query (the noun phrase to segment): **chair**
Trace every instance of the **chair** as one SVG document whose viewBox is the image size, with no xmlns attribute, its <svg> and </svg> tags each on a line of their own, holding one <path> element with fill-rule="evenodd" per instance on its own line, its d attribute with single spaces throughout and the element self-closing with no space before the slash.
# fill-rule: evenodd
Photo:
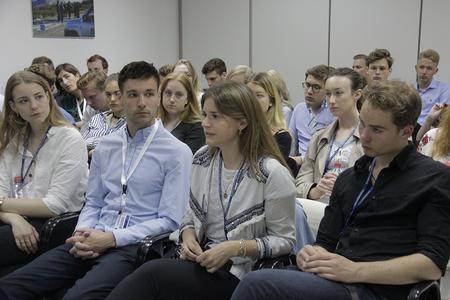
<svg viewBox="0 0 450 300">
<path fill-rule="evenodd" d="M 179 258 L 179 247 L 173 241 L 169 240 L 170 232 L 166 232 L 156 236 L 148 236 L 141 240 L 140 244 L 137 251 L 136 266 L 140 266 L 147 261 L 160 258 Z"/>
<path fill-rule="evenodd" d="M 76 224 L 78 220 L 79 212 L 69 212 L 53 217 L 46 221 L 41 230 L 40 235 L 40 242 L 39 246 L 42 253 L 47 251 L 55 247 L 64 243 L 67 238 L 71 236 L 75 228 Z"/>
</svg>

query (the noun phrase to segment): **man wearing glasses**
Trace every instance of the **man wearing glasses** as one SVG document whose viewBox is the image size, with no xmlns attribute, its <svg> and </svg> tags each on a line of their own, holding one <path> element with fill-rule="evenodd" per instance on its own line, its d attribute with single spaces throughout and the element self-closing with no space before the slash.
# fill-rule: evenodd
<svg viewBox="0 0 450 300">
<path fill-rule="evenodd" d="M 297 104 L 293 111 L 289 126 L 294 145 L 291 155 L 296 161 L 298 165 L 302 165 L 302 158 L 305 154 L 310 140 L 313 134 L 317 131 L 325 127 L 335 120 L 327 107 L 325 99 L 325 92 L 324 87 L 328 74 L 335 68 L 324 65 L 317 65 L 307 70 L 305 74 L 305 80 L 302 84 L 304 89 L 305 101 Z"/>
</svg>

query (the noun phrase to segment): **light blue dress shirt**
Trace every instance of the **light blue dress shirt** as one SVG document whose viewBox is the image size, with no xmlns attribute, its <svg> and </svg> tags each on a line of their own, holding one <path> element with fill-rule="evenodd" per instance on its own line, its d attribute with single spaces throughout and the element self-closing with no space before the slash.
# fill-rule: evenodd
<svg viewBox="0 0 450 300">
<path fill-rule="evenodd" d="M 114 229 L 120 208 L 122 190 L 121 181 L 122 159 L 122 145 L 124 134 L 126 134 L 128 143 L 125 165 L 125 174 L 128 174 L 130 167 L 139 154 L 154 125 L 137 131 L 134 137 L 130 137 L 126 127 L 104 137 L 94 153 L 91 165 L 85 205 L 80 215 L 76 229 L 86 227 L 114 233 L 117 247 L 136 243 L 148 235 L 155 235 L 176 230 L 179 226 L 186 207 L 189 195 L 189 179 L 192 161 L 192 153 L 188 146 L 181 142 L 166 130 L 158 119 L 160 123 L 154 138 L 139 164 L 128 181 L 127 198 L 124 213 L 131 216 L 128 228 Z"/>
<path fill-rule="evenodd" d="M 422 99 L 422 109 L 418 121 L 419 124 L 422 125 L 434 104 L 446 104 L 450 105 L 450 87 L 446 84 L 437 80 L 433 79 L 429 86 L 423 91 L 419 89 L 418 84 L 415 85 Z"/>
<path fill-rule="evenodd" d="M 289 129 L 294 143 L 294 148 L 290 155 L 297 156 L 304 156 L 307 150 L 310 139 L 314 133 L 330 124 L 334 121 L 334 117 L 329 110 L 326 104 L 324 100 L 317 114 L 314 114 L 306 104 L 305 101 L 296 105 L 292 114 L 289 125 Z"/>
</svg>

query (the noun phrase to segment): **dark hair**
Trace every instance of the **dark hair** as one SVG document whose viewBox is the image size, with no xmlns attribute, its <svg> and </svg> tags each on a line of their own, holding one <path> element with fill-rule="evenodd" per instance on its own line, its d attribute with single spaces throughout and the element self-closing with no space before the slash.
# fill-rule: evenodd
<svg viewBox="0 0 450 300">
<path fill-rule="evenodd" d="M 48 83 L 50 88 L 53 88 L 53 85 L 55 85 L 56 79 L 55 73 L 53 71 L 48 65 L 49 64 L 39 63 L 35 63 L 30 66 L 30 67 L 25 69 L 25 71 L 29 71 L 34 73 L 44 78 Z"/>
<path fill-rule="evenodd" d="M 219 74 L 222 74 L 228 71 L 227 70 L 225 63 L 222 59 L 218 58 L 213 58 L 211 59 L 205 63 L 201 71 L 203 73 L 202 74 L 206 75 L 208 73 L 215 71 Z"/>
<path fill-rule="evenodd" d="M 308 76 L 312 76 L 316 79 L 325 82 L 329 75 L 335 68 L 333 67 L 321 64 L 313 67 L 307 70 L 305 74 L 305 81 Z"/>
<path fill-rule="evenodd" d="M 356 91 L 356 90 L 364 88 L 365 84 L 365 82 L 361 75 L 355 71 L 349 68 L 345 67 L 341 68 L 338 68 L 334 70 L 329 74 L 328 79 L 332 77 L 339 76 L 345 77 L 349 79 L 351 82 L 351 87 L 352 91 Z"/>
<path fill-rule="evenodd" d="M 103 57 L 97 54 L 95 54 L 93 55 L 87 59 L 87 63 L 93 62 L 97 60 L 100 60 L 102 64 L 103 69 L 108 69 L 109 66 L 107 60 Z"/>
<path fill-rule="evenodd" d="M 366 67 L 367 65 L 367 60 L 368 56 L 364 54 L 356 54 L 353 58 L 353 60 L 362 59 L 365 61 Z"/>
<path fill-rule="evenodd" d="M 38 56 L 40 57 L 36 57 L 32 60 L 31 64 L 46 64 L 50 67 L 53 72 L 55 68 L 54 67 L 53 61 L 48 57 L 46 56 Z"/>
<path fill-rule="evenodd" d="M 390 52 L 386 49 L 375 49 L 375 50 L 371 52 L 367 58 L 367 66 L 368 66 L 376 61 L 383 59 L 386 59 L 388 64 L 388 67 L 391 68 L 393 64 L 394 60 L 391 56 Z"/>
<path fill-rule="evenodd" d="M 390 81 L 377 82 L 379 81 L 369 84 L 363 91 L 362 98 L 363 103 L 367 102 L 371 105 L 381 110 L 392 113 L 392 121 L 399 129 L 409 125 L 415 126 L 418 118 L 421 112 L 422 102 L 421 98 L 417 91 L 412 86 L 406 82 L 397 80 L 388 80 Z"/>
<path fill-rule="evenodd" d="M 159 88 L 160 80 L 159 75 L 157 70 L 152 63 L 150 64 L 144 61 L 138 61 L 136 62 L 132 62 L 128 64 L 123 67 L 119 74 L 118 81 L 119 88 L 123 93 L 123 87 L 125 82 L 130 79 L 138 79 L 143 80 L 153 78 L 156 82 Z"/>
<path fill-rule="evenodd" d="M 174 65 L 172 64 L 166 64 L 162 66 L 158 69 L 160 76 L 165 77 L 171 73 L 172 73 L 174 69 Z"/>
<path fill-rule="evenodd" d="M 78 69 L 73 65 L 69 63 L 65 63 L 58 65 L 55 70 L 56 81 L 55 84 L 58 90 L 63 93 L 65 92 L 63 88 L 61 86 L 59 82 L 58 77 L 59 73 L 63 70 L 76 76 L 77 75 L 81 75 Z"/>
</svg>

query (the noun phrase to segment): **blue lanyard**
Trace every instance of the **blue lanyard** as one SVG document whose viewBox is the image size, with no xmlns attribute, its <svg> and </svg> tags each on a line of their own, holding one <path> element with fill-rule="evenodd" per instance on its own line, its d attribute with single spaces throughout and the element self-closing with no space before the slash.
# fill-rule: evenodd
<svg viewBox="0 0 450 300">
<path fill-rule="evenodd" d="M 40 143 L 27 168 L 24 175 L 25 160 L 26 158 L 26 149 L 28 148 L 30 136 L 30 132 L 28 130 L 28 132 L 25 139 L 24 139 L 22 156 L 21 167 L 21 174 L 20 172 L 21 178 L 21 184 L 19 188 L 19 190 L 22 188 L 24 181 L 30 170 L 32 165 L 35 161 L 39 152 L 43 146 L 47 138 L 47 135 L 51 127 L 52 126 L 49 126 L 46 131 L 40 142 Z"/>
<path fill-rule="evenodd" d="M 334 141 L 335 141 L 336 133 L 336 132 L 333 134 L 331 139 L 330 144 L 327 160 L 326 159 L 324 170 L 322 176 L 327 172 L 329 164 L 339 151 L 346 145 L 349 140 L 353 135 L 356 129 L 356 127 L 355 127 L 350 134 L 342 144 L 338 146 L 338 148 L 331 154 L 332 149 Z"/>
<path fill-rule="evenodd" d="M 359 193 L 353 205 L 352 209 L 350 213 L 347 217 L 344 225 L 341 231 L 341 234 L 343 231 L 348 225 L 352 217 L 365 201 L 374 190 L 374 185 L 370 185 L 370 180 L 372 176 L 374 167 L 375 165 L 376 159 L 373 159 L 372 163 L 371 163 L 368 176 L 365 182 L 363 187 Z"/>
<path fill-rule="evenodd" d="M 222 208 L 224 220 L 224 225 L 225 223 L 225 219 L 228 214 L 232 200 L 243 178 L 243 168 L 244 164 L 243 162 L 237 173 L 234 177 L 233 179 L 232 188 L 229 196 L 229 200 L 226 209 L 224 206 L 223 196 L 222 189 L 222 171 L 223 159 L 221 154 L 220 153 L 219 164 L 218 179 L 219 193 L 220 201 Z"/>
</svg>

